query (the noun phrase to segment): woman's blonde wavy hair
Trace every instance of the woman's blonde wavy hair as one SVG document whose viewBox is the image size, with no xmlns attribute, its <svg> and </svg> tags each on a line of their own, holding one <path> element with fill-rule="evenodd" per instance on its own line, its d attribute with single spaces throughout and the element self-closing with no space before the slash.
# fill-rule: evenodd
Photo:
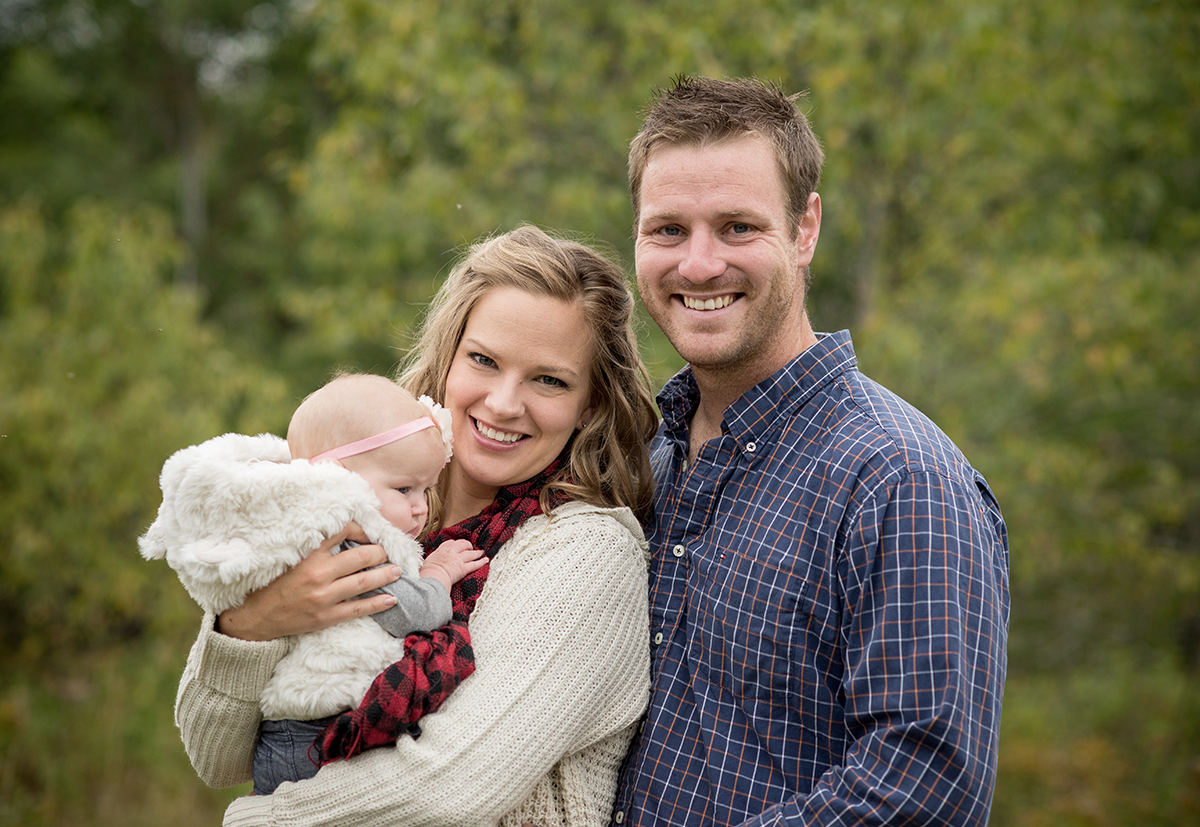
<svg viewBox="0 0 1200 827">
<path fill-rule="evenodd" d="M 407 366 L 403 366 L 398 380 L 415 395 L 425 394 L 444 403 L 447 376 L 471 311 L 489 289 L 508 287 L 578 305 L 594 344 L 590 373 L 593 415 L 571 442 L 567 465 L 542 494 L 542 507 L 548 511 L 550 491 L 556 489 L 576 499 L 603 507 L 628 506 L 644 525 L 653 511 L 653 483 L 647 446 L 658 424 L 648 374 L 638 352 L 633 326 L 634 298 L 621 267 L 607 256 L 580 242 L 550 235 L 534 226 L 524 226 L 472 245 L 437 293 L 426 312 Z M 431 498 L 430 525 L 440 526 L 440 497 Z M 444 495 L 445 475 L 439 492 Z"/>
</svg>

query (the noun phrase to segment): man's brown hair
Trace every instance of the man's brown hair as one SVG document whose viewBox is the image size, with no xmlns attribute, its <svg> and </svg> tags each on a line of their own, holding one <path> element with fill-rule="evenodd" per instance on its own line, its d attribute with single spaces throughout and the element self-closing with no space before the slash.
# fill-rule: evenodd
<svg viewBox="0 0 1200 827">
<path fill-rule="evenodd" d="M 681 75 L 675 78 L 671 89 L 659 89 L 646 108 L 641 129 L 631 143 L 628 161 L 628 175 L 634 214 L 635 235 L 640 213 L 640 194 L 642 179 L 651 151 L 659 145 L 700 147 L 749 134 L 759 135 L 768 141 L 773 150 L 788 198 L 787 209 L 793 238 L 807 208 L 809 196 L 817 189 L 824 157 L 823 151 L 806 117 L 795 105 L 804 93 L 786 94 L 775 84 L 754 78 L 725 80 Z"/>
</svg>

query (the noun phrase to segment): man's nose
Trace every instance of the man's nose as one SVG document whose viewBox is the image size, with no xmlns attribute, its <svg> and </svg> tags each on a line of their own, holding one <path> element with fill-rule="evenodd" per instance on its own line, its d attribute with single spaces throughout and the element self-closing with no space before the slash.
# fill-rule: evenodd
<svg viewBox="0 0 1200 827">
<path fill-rule="evenodd" d="M 721 275 L 725 272 L 726 265 L 720 254 L 719 245 L 708 232 L 698 232 L 690 236 L 686 244 L 683 260 L 679 263 L 678 272 L 682 277 L 694 283 L 700 283 Z"/>
</svg>

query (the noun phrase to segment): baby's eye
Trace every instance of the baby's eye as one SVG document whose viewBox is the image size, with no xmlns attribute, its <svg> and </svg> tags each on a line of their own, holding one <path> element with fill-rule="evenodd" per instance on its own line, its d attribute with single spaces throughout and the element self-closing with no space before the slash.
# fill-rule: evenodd
<svg viewBox="0 0 1200 827">
<path fill-rule="evenodd" d="M 394 489 L 398 492 L 403 495 L 407 495 L 412 489 L 408 486 L 404 486 Z"/>
</svg>

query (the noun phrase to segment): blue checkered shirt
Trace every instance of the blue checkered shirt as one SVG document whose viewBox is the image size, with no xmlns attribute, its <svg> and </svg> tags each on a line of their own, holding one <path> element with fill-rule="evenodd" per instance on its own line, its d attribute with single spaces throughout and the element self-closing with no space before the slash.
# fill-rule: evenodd
<svg viewBox="0 0 1200 827">
<path fill-rule="evenodd" d="M 691 468 L 687 464 L 688 423 L 700 396 L 688 369 L 673 379 L 659 397 L 664 421 L 651 451 L 657 482 L 651 574 L 652 695 L 648 716 L 622 771 L 613 822 L 622 825 L 984 825 L 994 789 L 1009 610 L 1007 533 L 988 485 L 944 433 L 917 410 L 858 372 L 850 336 L 829 334 L 726 409 L 722 436 L 707 443 Z"/>
</svg>

